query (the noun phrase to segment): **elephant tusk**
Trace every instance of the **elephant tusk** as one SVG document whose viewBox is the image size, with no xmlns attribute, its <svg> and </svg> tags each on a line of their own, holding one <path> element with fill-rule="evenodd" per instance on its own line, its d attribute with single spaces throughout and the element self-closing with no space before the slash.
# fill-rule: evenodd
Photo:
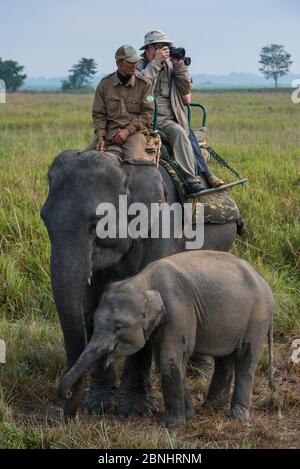
<svg viewBox="0 0 300 469">
<path fill-rule="evenodd" d="M 89 286 L 91 286 L 91 277 L 89 277 L 87 281 Z"/>
</svg>

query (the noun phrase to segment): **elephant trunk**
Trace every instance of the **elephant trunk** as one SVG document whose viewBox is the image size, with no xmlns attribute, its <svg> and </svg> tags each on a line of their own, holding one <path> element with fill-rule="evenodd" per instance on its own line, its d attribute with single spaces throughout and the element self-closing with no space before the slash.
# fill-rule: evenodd
<svg viewBox="0 0 300 469">
<path fill-rule="evenodd" d="M 107 355 L 115 349 L 116 342 L 111 336 L 109 339 L 107 335 L 104 339 L 102 333 L 101 337 L 94 334 L 91 340 L 87 346 L 74 365 L 61 380 L 58 387 L 58 393 L 61 398 L 65 399 L 69 399 L 72 397 L 72 393 L 71 388 L 81 377 L 93 364 L 97 360 L 105 355 Z"/>
<path fill-rule="evenodd" d="M 63 332 L 67 358 L 67 365 L 69 369 L 76 361 L 84 349 L 85 345 L 85 332 L 83 316 L 83 300 L 86 288 L 89 288 L 88 284 L 88 280 L 91 270 L 91 265 L 88 244 L 84 238 L 76 239 L 75 235 L 70 241 L 66 235 L 64 239 L 60 239 L 57 234 L 55 239 L 51 240 L 52 244 L 51 261 L 51 278 L 52 286 L 55 302 Z"/>
</svg>

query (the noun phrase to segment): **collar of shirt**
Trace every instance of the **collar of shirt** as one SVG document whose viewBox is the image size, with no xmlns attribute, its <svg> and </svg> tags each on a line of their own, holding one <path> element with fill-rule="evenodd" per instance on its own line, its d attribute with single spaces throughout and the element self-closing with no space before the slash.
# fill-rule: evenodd
<svg viewBox="0 0 300 469">
<path fill-rule="evenodd" d="M 118 85 L 124 86 L 120 80 L 117 74 L 117 72 L 115 72 L 113 79 L 113 86 L 117 86 Z M 125 86 L 129 86 L 133 87 L 135 83 L 135 79 L 136 79 L 135 75 L 132 75 L 129 80 Z"/>
</svg>

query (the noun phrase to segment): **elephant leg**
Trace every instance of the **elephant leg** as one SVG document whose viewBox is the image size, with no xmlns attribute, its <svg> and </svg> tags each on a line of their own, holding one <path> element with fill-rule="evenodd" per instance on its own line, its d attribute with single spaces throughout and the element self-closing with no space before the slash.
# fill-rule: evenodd
<svg viewBox="0 0 300 469">
<path fill-rule="evenodd" d="M 187 387 L 186 384 L 184 390 L 185 409 L 185 414 L 186 420 L 193 418 L 195 416 L 195 412 L 194 407 L 192 403 L 192 399 L 190 391 Z"/>
<path fill-rule="evenodd" d="M 60 314 L 60 321 L 64 336 L 65 347 L 67 359 L 67 370 L 70 370 L 79 358 L 85 347 L 85 334 L 83 321 L 78 317 L 71 317 L 71 320 Z M 63 409 L 64 419 L 66 423 L 74 419 L 81 404 L 83 393 L 83 381 L 81 377 L 72 387 L 72 394 L 71 398 L 64 400 Z"/>
<path fill-rule="evenodd" d="M 116 413 L 118 402 L 118 397 L 117 374 L 114 364 L 112 364 L 106 369 L 105 360 L 100 359 L 96 364 L 91 371 L 91 380 L 89 389 L 85 396 L 83 407 L 85 413 L 101 415 L 105 412 L 113 414 Z"/>
<path fill-rule="evenodd" d="M 168 353 L 165 358 L 161 355 L 160 365 L 162 389 L 164 399 L 165 409 L 164 413 L 160 420 L 161 427 L 172 427 L 186 422 L 187 414 L 189 419 L 193 415 L 192 410 L 191 396 L 185 385 L 185 373 L 183 370 L 183 365 L 182 360 L 175 351 L 173 354 Z"/>
<path fill-rule="evenodd" d="M 184 353 L 184 359 L 182 364 L 183 368 L 184 382 L 184 394 L 185 410 L 185 414 L 186 420 L 193 418 L 195 414 L 194 406 L 193 406 L 191 393 L 188 387 L 187 378 L 187 362 L 188 360 L 186 355 Z"/>
<path fill-rule="evenodd" d="M 194 352 L 191 357 L 189 362 L 188 371 L 190 376 L 196 378 L 202 377 L 209 378 L 213 375 L 214 369 L 214 361 L 213 357 L 208 356 L 199 354 L 196 352 Z"/>
<path fill-rule="evenodd" d="M 85 413 L 101 415 L 104 413 L 115 413 L 117 408 L 118 398 L 117 373 L 114 364 L 112 364 L 107 368 L 106 368 L 104 359 L 100 359 L 93 367 L 91 371 L 91 380 L 90 385 L 85 397 L 82 409 Z M 95 279 L 93 279 L 91 285 L 86 292 L 84 305 L 86 329 L 88 342 L 91 338 L 93 333 L 93 322 L 94 312 L 101 298 L 104 287 L 98 284 Z"/>
<path fill-rule="evenodd" d="M 209 388 L 208 394 L 206 399 L 203 405 L 205 407 L 212 407 L 221 404 L 225 402 L 229 399 L 231 383 L 232 383 L 234 372 L 234 365 L 233 356 L 231 355 L 229 356 L 215 359 L 215 369 Z"/>
<path fill-rule="evenodd" d="M 157 405 L 155 400 L 151 393 L 150 372 L 152 361 L 152 346 L 149 340 L 143 348 L 135 354 L 129 357 L 125 360 L 121 382 L 119 408 L 120 414 L 126 417 L 140 415 L 157 413 Z"/>
<path fill-rule="evenodd" d="M 66 327 L 64 330 L 65 345 L 67 358 L 67 369 L 69 370 L 74 365 L 84 349 L 85 342 L 85 338 L 82 332 L 78 330 L 76 335 L 73 329 L 73 333 L 70 339 L 66 332 Z M 83 388 L 82 383 L 82 379 L 79 379 L 76 384 L 73 385 L 72 390 L 72 397 L 64 401 L 63 410 L 64 415 L 64 419 L 66 423 L 72 420 L 76 417 L 77 411 L 82 401 Z M 79 338 L 77 345 L 77 349 L 73 347 L 72 341 L 74 337 Z M 63 321 L 60 322 L 63 324 Z M 83 325 L 82 328 L 83 331 Z"/>
<path fill-rule="evenodd" d="M 62 327 L 64 333 L 64 337 L 67 360 L 67 370 L 69 370 L 76 362 L 78 358 L 84 350 L 85 344 L 84 325 L 79 321 L 73 323 L 71 328 L 67 322 L 64 317 L 61 316 L 60 319 Z M 76 417 L 77 411 L 82 401 L 82 384 L 83 380 L 79 379 L 76 384 L 73 385 L 72 390 L 72 397 L 64 401 L 63 408 L 64 419 L 66 423 L 72 420 Z M 76 338 L 75 345 L 74 344 L 74 338 Z"/>
<path fill-rule="evenodd" d="M 268 320 L 262 321 L 252 320 L 249 324 L 241 345 L 234 353 L 235 367 L 235 383 L 233 396 L 232 396 L 230 412 L 229 416 L 233 419 L 243 421 L 249 420 L 249 411 L 251 403 L 252 391 L 254 376 L 257 365 L 270 325 Z M 258 310 L 254 313 L 259 317 L 262 317 L 265 312 L 264 305 L 262 305 L 263 311 Z"/>
<path fill-rule="evenodd" d="M 252 387 L 256 365 L 253 361 L 253 357 L 251 353 L 250 343 L 246 347 L 242 347 L 242 350 L 235 354 L 235 382 L 234 391 L 231 402 L 231 406 L 229 415 L 233 420 L 246 421 L 249 419 L 249 410 L 251 402 Z"/>
</svg>

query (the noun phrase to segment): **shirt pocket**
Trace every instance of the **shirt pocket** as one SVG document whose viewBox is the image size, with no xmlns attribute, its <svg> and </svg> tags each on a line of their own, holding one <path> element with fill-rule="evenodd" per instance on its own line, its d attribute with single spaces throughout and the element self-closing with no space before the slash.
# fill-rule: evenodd
<svg viewBox="0 0 300 469">
<path fill-rule="evenodd" d="M 106 105 L 108 116 L 115 116 L 116 114 L 119 115 L 120 113 L 120 100 L 119 98 L 110 96 L 111 97 L 108 97 Z"/>
<path fill-rule="evenodd" d="M 160 92 L 161 96 L 165 97 L 169 97 L 170 94 L 169 83 L 167 80 L 161 80 L 160 83 Z"/>
<path fill-rule="evenodd" d="M 133 99 L 129 99 L 126 104 L 127 109 L 129 113 L 138 114 L 140 113 L 142 109 L 142 105 L 141 102 L 138 101 Z"/>
</svg>

